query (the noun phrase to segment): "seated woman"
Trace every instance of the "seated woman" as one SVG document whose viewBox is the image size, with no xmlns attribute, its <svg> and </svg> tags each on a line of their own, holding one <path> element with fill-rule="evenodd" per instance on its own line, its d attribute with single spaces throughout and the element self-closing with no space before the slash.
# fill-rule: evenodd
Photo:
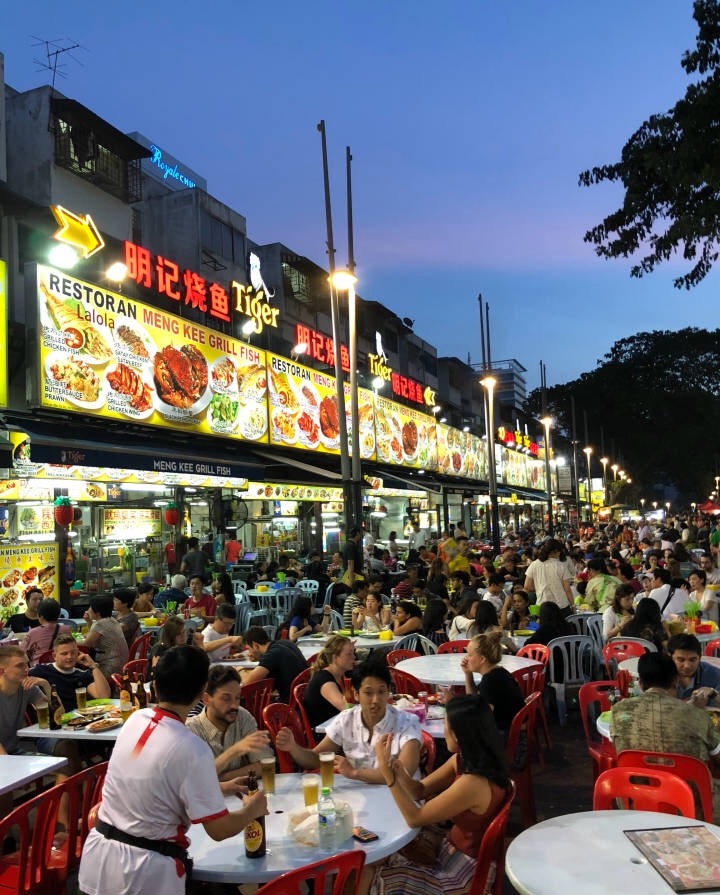
<svg viewBox="0 0 720 895">
<path fill-rule="evenodd" d="M 304 704 L 310 724 L 313 728 L 337 714 L 345 708 L 345 676 L 353 669 L 355 662 L 355 651 L 353 643 L 349 638 L 333 634 L 312 665 L 312 674 L 305 695 Z"/>
<path fill-rule="evenodd" d="M 550 601 L 541 604 L 538 617 L 539 627 L 532 636 L 528 638 L 525 645 L 535 643 L 547 645 L 554 638 L 571 635 L 577 632 L 564 619 L 557 604 Z"/>
<path fill-rule="evenodd" d="M 503 748 L 488 704 L 481 696 L 463 695 L 448 701 L 445 722 L 445 736 L 448 750 L 453 753 L 446 762 L 421 781 L 412 779 L 397 760 L 393 761 L 390 754 L 390 739 L 386 734 L 375 744 L 378 766 L 407 824 L 414 828 L 424 828 L 418 837 L 402 850 L 383 861 L 364 870 L 359 892 L 377 895 L 404 895 L 409 892 L 421 892 L 425 895 L 443 895 L 447 892 L 464 893 L 470 889 L 482 836 L 506 797 L 510 784 Z M 453 823 L 448 831 L 435 825 Z"/>
<path fill-rule="evenodd" d="M 423 634 L 435 644 L 438 646 L 449 641 L 445 625 L 445 621 L 447 614 L 447 608 L 445 603 L 442 599 L 435 597 L 428 600 L 422 617 L 423 627 Z"/>
<path fill-rule="evenodd" d="M 363 603 L 352 609 L 352 621 L 354 630 L 375 633 L 380 631 L 390 624 L 391 616 L 390 607 L 382 604 L 374 593 L 368 592 Z"/>
<path fill-rule="evenodd" d="M 498 730 L 503 740 L 507 737 L 513 718 L 524 705 L 524 698 L 517 682 L 509 672 L 499 664 L 502 658 L 501 631 L 474 636 L 460 664 L 464 672 L 466 693 L 478 694 L 484 697 L 492 709 Z M 478 685 L 474 680 L 474 672 L 483 675 Z"/>
<path fill-rule="evenodd" d="M 669 630 L 662 620 L 660 607 L 654 598 L 644 597 L 636 604 L 634 617 L 622 628 L 622 636 L 629 637 L 638 637 L 655 644 L 658 652 L 663 652 L 669 638 Z"/>
<path fill-rule="evenodd" d="M 30 631 L 23 642 L 22 647 L 26 653 L 31 667 L 37 663 L 40 656 L 51 649 L 55 639 L 60 634 L 71 634 L 70 628 L 58 622 L 60 615 L 60 604 L 52 598 L 43 598 L 38 607 L 39 625 Z"/>
<path fill-rule="evenodd" d="M 606 641 L 614 637 L 621 636 L 624 628 L 634 615 L 634 608 L 635 590 L 628 584 L 621 584 L 617 588 L 613 597 L 612 604 L 606 608 L 603 614 L 603 637 Z"/>
<path fill-rule="evenodd" d="M 138 618 L 143 618 L 157 616 L 160 611 L 154 606 L 155 586 L 149 582 L 138 584 L 137 591 L 137 596 L 132 606 L 132 610 Z"/>
<path fill-rule="evenodd" d="M 423 629 L 422 616 L 422 611 L 417 604 L 409 600 L 400 600 L 397 605 L 393 622 L 393 632 L 395 636 L 400 637 L 412 633 L 422 633 Z"/>
<path fill-rule="evenodd" d="M 526 591 L 521 588 L 515 588 L 512 592 L 506 596 L 500 613 L 499 622 L 502 628 L 512 630 L 526 630 L 531 620 L 529 609 L 530 599 Z"/>
<path fill-rule="evenodd" d="M 235 605 L 235 597 L 231 578 L 227 572 L 222 572 L 211 582 L 211 591 L 217 605 L 222 602 L 226 602 Z"/>
<path fill-rule="evenodd" d="M 108 680 L 113 673 L 120 673 L 128 660 L 128 645 L 120 623 L 112 617 L 113 599 L 109 596 L 98 595 L 90 598 L 90 606 L 84 615 L 85 620 L 91 625 L 89 632 L 85 637 L 84 644 L 87 648 L 94 651 L 96 661 L 105 676 Z"/>
<path fill-rule="evenodd" d="M 113 592 L 113 606 L 115 618 L 122 628 L 128 646 L 133 641 L 139 631 L 139 622 L 138 617 L 131 608 L 135 600 L 136 596 L 135 591 L 129 588 L 121 588 Z"/>
<path fill-rule="evenodd" d="M 303 595 L 295 598 L 288 618 L 285 622 L 288 626 L 288 638 L 295 643 L 300 637 L 315 633 L 322 632 L 326 633 L 329 629 L 330 611 L 330 605 L 323 606 L 323 616 L 321 625 L 316 624 L 312 619 L 312 610 L 313 606 L 311 597 Z"/>
<path fill-rule="evenodd" d="M 148 679 L 153 677 L 154 669 L 161 655 L 173 646 L 179 646 L 186 643 L 186 638 L 185 623 L 183 618 L 176 616 L 171 616 L 167 620 L 163 627 L 159 641 L 152 646 L 148 658 Z M 197 635 L 202 642 L 202 634 Z"/>
<path fill-rule="evenodd" d="M 457 608 L 457 613 L 452 620 L 448 634 L 448 640 L 465 640 L 469 639 L 469 629 L 473 625 L 478 605 L 480 598 L 478 594 L 468 591 L 461 598 Z"/>
<path fill-rule="evenodd" d="M 468 634 L 471 638 L 484 633 L 500 632 L 501 638 L 501 644 L 504 651 L 513 654 L 516 652 L 516 646 L 513 640 L 503 632 L 498 620 L 497 612 L 493 604 L 486 600 L 481 599 L 478 604 L 474 622 L 468 630 Z"/>
</svg>

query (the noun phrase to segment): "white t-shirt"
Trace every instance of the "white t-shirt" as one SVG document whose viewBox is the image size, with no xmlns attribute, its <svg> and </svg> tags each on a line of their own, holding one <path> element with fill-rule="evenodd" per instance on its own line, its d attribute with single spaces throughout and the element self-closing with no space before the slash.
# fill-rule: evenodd
<svg viewBox="0 0 720 895">
<path fill-rule="evenodd" d="M 356 768 L 371 769 L 377 767 L 377 759 L 375 751 L 375 745 L 379 737 L 387 733 L 392 733 L 391 760 L 396 759 L 405 743 L 412 740 L 422 741 L 419 720 L 415 715 L 397 709 L 388 705 L 383 719 L 374 727 L 370 742 L 368 742 L 367 729 L 363 724 L 360 705 L 344 711 L 330 719 L 325 734 L 334 743 L 341 746 L 348 761 Z"/>
<path fill-rule="evenodd" d="M 537 559 L 530 563 L 526 571 L 526 576 L 531 578 L 533 582 L 538 604 L 546 602 L 554 602 L 562 609 L 570 605 L 568 598 L 562 583 L 564 580 L 570 582 L 572 577 L 566 563 L 552 557 L 544 561 Z"/>
<path fill-rule="evenodd" d="M 212 663 L 226 658 L 230 653 L 232 649 L 232 644 L 227 644 L 208 653 L 208 657 Z M 224 638 L 229 635 L 218 632 L 213 628 L 212 624 L 205 627 L 202 633 L 204 643 L 209 643 Z"/>
<path fill-rule="evenodd" d="M 172 840 L 183 846 L 188 845 L 184 833 L 190 825 L 223 816 L 227 810 L 219 785 L 210 747 L 172 714 L 154 708 L 137 711 L 128 719 L 118 737 L 109 764 L 99 816 L 104 821 L 131 835 L 157 840 Z M 156 895 L 182 895 L 185 891 L 185 876 L 174 859 L 155 852 L 107 839 L 93 828 L 86 839 L 80 864 L 79 887 L 87 895 L 140 895 L 147 892 Z"/>
</svg>

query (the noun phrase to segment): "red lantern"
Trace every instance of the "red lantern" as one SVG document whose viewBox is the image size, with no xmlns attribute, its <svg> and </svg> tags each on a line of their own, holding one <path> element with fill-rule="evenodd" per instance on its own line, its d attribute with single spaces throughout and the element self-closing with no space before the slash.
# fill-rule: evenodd
<svg viewBox="0 0 720 895">
<path fill-rule="evenodd" d="M 178 523 L 179 519 L 179 510 L 175 507 L 167 507 L 164 511 L 164 517 L 166 524 L 174 526 Z"/>
<path fill-rule="evenodd" d="M 73 522 L 74 514 L 74 508 L 69 504 L 54 506 L 54 518 L 57 524 L 63 526 L 68 526 Z"/>
</svg>

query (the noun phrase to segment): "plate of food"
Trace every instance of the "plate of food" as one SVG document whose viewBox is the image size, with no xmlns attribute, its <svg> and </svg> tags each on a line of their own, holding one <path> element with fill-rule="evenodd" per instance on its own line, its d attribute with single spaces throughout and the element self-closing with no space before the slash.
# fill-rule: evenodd
<svg viewBox="0 0 720 895">
<path fill-rule="evenodd" d="M 105 376 L 109 389 L 107 396 L 109 410 L 113 410 L 120 413 L 129 418 L 139 420 L 147 419 L 154 411 L 152 395 L 152 386 L 146 381 L 138 370 L 122 362 L 118 362 L 107 369 Z"/>
<path fill-rule="evenodd" d="M 268 425 L 268 420 L 267 411 L 265 405 L 253 405 L 240 406 L 238 422 L 238 428 L 243 437 L 249 440 L 258 440 L 266 433 Z"/>
<path fill-rule="evenodd" d="M 301 406 L 303 410 L 312 416 L 317 417 L 320 405 L 320 398 L 316 388 L 311 382 L 303 382 L 298 391 Z"/>
<path fill-rule="evenodd" d="M 238 392 L 238 374 L 233 360 L 227 356 L 223 356 L 212 363 L 210 370 L 210 381 L 213 391 L 218 394 L 231 395 L 237 396 Z"/>
<path fill-rule="evenodd" d="M 238 424 L 238 414 L 239 402 L 236 394 L 224 393 L 216 393 L 211 397 L 207 412 L 207 421 L 211 431 L 230 433 L 236 431 Z"/>
<path fill-rule="evenodd" d="M 115 354 L 118 360 L 136 366 L 148 366 L 156 351 L 156 346 L 146 330 L 134 320 L 128 319 L 116 327 L 113 332 L 115 347 Z"/>
<path fill-rule="evenodd" d="M 314 417 L 306 411 L 303 411 L 298 418 L 297 423 L 299 442 L 304 445 L 312 449 L 318 446 L 320 439 L 320 428 Z"/>
<path fill-rule="evenodd" d="M 265 367 L 257 364 L 250 364 L 250 365 L 239 368 L 237 373 L 238 391 L 242 401 L 257 402 L 264 398 L 267 388 L 267 375 Z"/>
<path fill-rule="evenodd" d="M 87 361 L 78 355 L 55 351 L 47 355 L 45 362 L 45 386 L 46 396 L 52 398 L 61 398 L 78 407 L 89 410 L 96 410 L 103 406 L 106 400 L 105 385 L 101 376 Z"/>
<path fill-rule="evenodd" d="M 155 388 L 155 407 L 167 419 L 183 422 L 198 421 L 191 419 L 206 409 L 212 397 L 209 385 L 209 373 L 207 360 L 195 346 L 186 344 L 178 348 L 168 344 L 153 356 L 153 376 Z"/>
<path fill-rule="evenodd" d="M 339 421 L 339 413 L 337 399 L 336 395 L 327 395 L 320 402 L 318 414 L 320 429 L 319 438 L 326 447 L 331 449 L 338 447 L 340 430 Z"/>
<path fill-rule="evenodd" d="M 50 328 L 50 338 L 43 337 L 48 346 L 80 354 L 87 363 L 95 365 L 105 364 L 113 358 L 113 341 L 109 331 L 105 326 L 86 319 L 86 309 L 80 302 L 73 298 L 61 299 L 54 295 L 42 282 L 40 288 L 45 300 L 43 319 Z M 51 334 L 54 328 L 55 335 Z"/>
<path fill-rule="evenodd" d="M 270 399 L 273 406 L 281 408 L 290 414 L 297 414 L 300 409 L 300 401 L 291 382 L 286 373 L 277 373 L 270 367 Z"/>
<path fill-rule="evenodd" d="M 364 639 L 378 639 L 380 635 L 380 632 L 376 632 L 358 631 L 357 636 Z"/>
<path fill-rule="evenodd" d="M 277 407 L 272 410 L 272 420 L 273 434 L 275 441 L 279 440 L 291 445 L 297 443 L 297 423 L 294 415 L 283 409 Z"/>
<path fill-rule="evenodd" d="M 419 444 L 419 435 L 417 426 L 414 420 L 408 420 L 403 425 L 401 431 L 401 440 L 404 456 L 407 461 L 412 461 L 417 457 Z"/>
<path fill-rule="evenodd" d="M 99 733 L 108 731 L 116 728 L 122 726 L 123 721 L 119 718 L 103 718 L 89 724 L 86 729 L 93 733 Z"/>
</svg>

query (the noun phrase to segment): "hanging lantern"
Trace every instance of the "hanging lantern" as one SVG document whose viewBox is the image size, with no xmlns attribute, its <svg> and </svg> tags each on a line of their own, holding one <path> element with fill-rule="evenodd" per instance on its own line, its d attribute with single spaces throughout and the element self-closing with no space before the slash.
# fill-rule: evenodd
<svg viewBox="0 0 720 895">
<path fill-rule="evenodd" d="M 175 503 L 171 502 L 164 508 L 164 518 L 167 525 L 176 526 L 179 520 L 179 511 Z"/>
<path fill-rule="evenodd" d="M 58 525 L 67 526 L 73 522 L 74 516 L 74 509 L 68 497 L 57 497 L 54 502 L 54 517 L 55 521 Z"/>
</svg>

